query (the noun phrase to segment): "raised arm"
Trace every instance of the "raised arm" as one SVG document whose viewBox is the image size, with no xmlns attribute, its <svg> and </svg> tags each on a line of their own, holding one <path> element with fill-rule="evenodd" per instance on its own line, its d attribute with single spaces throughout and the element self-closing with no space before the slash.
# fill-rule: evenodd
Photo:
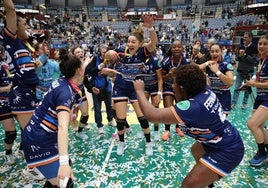
<svg viewBox="0 0 268 188">
<path fill-rule="evenodd" d="M 6 27 L 11 33 L 16 34 L 17 30 L 17 17 L 15 8 L 12 0 L 3 0 L 3 4 L 5 9 L 6 19 Z"/>
<path fill-rule="evenodd" d="M 148 29 L 150 36 L 150 41 L 144 45 L 149 52 L 153 52 L 155 50 L 158 40 L 157 35 L 153 27 L 153 16 L 151 15 L 143 15 L 142 17 L 144 22 L 143 25 L 143 27 L 149 28 Z"/>
</svg>

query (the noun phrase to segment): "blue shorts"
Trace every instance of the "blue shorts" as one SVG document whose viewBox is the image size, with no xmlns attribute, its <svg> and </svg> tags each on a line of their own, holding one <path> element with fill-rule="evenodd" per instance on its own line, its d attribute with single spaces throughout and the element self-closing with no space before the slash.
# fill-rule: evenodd
<svg viewBox="0 0 268 188">
<path fill-rule="evenodd" d="M 155 85 L 145 86 L 145 91 L 143 92 L 149 93 L 151 95 L 157 95 L 158 89 L 158 84 L 153 84 Z"/>
<path fill-rule="evenodd" d="M 42 166 L 37 167 L 37 168 L 43 175 L 46 179 L 51 179 L 57 177 L 58 173 L 59 165 L 59 160 L 56 161 Z"/>
<path fill-rule="evenodd" d="M 58 169 L 59 165 L 59 155 L 57 145 L 57 133 L 50 133 L 46 131 L 40 126 L 31 122 L 31 124 L 29 124 L 25 127 L 24 132 L 22 139 L 22 144 L 26 162 L 28 167 L 31 168 L 37 167 L 41 171 L 44 176 L 49 179 L 57 176 Z"/>
<path fill-rule="evenodd" d="M 35 90 L 35 88 L 27 88 L 15 86 L 11 88 L 9 95 L 9 100 L 11 109 L 13 114 L 28 113 L 32 113 L 35 109 L 37 105 L 37 100 Z"/>
<path fill-rule="evenodd" d="M 268 109 L 268 100 L 263 100 L 261 99 L 257 96 L 254 103 L 253 108 L 253 110 L 256 110 L 259 106 L 263 106 L 264 108 Z"/>
<path fill-rule="evenodd" d="M 9 103 L 8 98 L 4 99 L 0 99 L 0 121 L 7 119 L 13 118 L 13 117 Z"/>
<path fill-rule="evenodd" d="M 119 83 L 119 81 L 114 83 L 113 91 L 112 95 L 112 99 L 115 101 L 120 100 L 128 100 L 128 98 L 130 102 L 136 102 L 137 100 L 137 98 L 135 90 L 132 82 L 129 82 L 122 80 L 121 79 Z"/>
<path fill-rule="evenodd" d="M 199 161 L 211 170 L 213 171 L 220 176 L 223 177 L 231 173 L 231 172 L 235 167 L 239 165 L 239 164 L 243 158 L 244 154 L 244 147 L 241 139 L 241 143 L 239 147 L 235 147 L 226 149 L 219 150 L 221 149 L 210 149 L 204 145 L 203 146 L 206 152 Z"/>
<path fill-rule="evenodd" d="M 174 96 L 175 95 L 173 89 L 171 85 L 167 84 L 164 83 L 163 86 L 163 95 L 173 95 Z"/>
</svg>

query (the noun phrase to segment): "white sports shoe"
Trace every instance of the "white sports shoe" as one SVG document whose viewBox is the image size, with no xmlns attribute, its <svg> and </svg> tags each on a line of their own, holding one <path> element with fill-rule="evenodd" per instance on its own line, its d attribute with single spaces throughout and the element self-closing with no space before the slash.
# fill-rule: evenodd
<svg viewBox="0 0 268 188">
<path fill-rule="evenodd" d="M 18 156 L 25 158 L 24 157 L 24 151 L 20 149 L 18 151 Z"/>
<path fill-rule="evenodd" d="M 132 130 L 130 126 L 129 128 L 127 128 L 125 129 L 125 133 L 128 134 L 132 133 Z"/>
<path fill-rule="evenodd" d="M 153 143 L 151 142 L 146 142 L 145 149 L 145 153 L 148 157 L 149 156 L 153 155 Z"/>
<path fill-rule="evenodd" d="M 43 180 L 45 178 L 41 172 L 36 168 L 31 169 L 27 167 L 24 169 L 22 170 L 24 171 L 22 171 L 24 175 L 28 178 L 36 180 Z"/>
<path fill-rule="evenodd" d="M 124 152 L 124 144 L 125 146 L 124 142 L 122 142 L 120 141 L 117 148 L 117 155 L 122 155 Z"/>
<path fill-rule="evenodd" d="M 86 130 L 90 129 L 90 125 L 88 123 L 84 128 L 84 129 L 88 129 Z"/>
<path fill-rule="evenodd" d="M 81 132 L 76 132 L 76 136 L 84 140 L 88 139 L 88 137 L 85 133 Z"/>
<path fill-rule="evenodd" d="M 137 133 L 137 138 L 138 138 L 140 139 L 144 137 L 144 134 L 142 130 Z"/>
<path fill-rule="evenodd" d="M 14 157 L 13 154 L 8 154 L 10 155 L 5 155 L 5 164 L 10 165 L 15 163 Z"/>
<path fill-rule="evenodd" d="M 159 141 L 161 138 L 158 131 L 154 131 L 154 141 Z"/>
<path fill-rule="evenodd" d="M 108 122 L 108 125 L 115 127 L 117 126 L 117 125 L 114 119 L 112 119 L 112 120 Z"/>
<path fill-rule="evenodd" d="M 103 127 L 101 127 L 99 128 L 98 129 L 99 136 L 100 135 L 104 134 L 104 131 Z"/>
</svg>

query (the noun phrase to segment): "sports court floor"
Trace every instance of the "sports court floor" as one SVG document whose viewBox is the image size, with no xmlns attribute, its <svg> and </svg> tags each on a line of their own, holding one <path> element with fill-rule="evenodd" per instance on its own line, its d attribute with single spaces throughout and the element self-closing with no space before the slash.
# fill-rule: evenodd
<svg viewBox="0 0 268 188">
<path fill-rule="evenodd" d="M 190 152 L 190 148 L 194 140 L 188 137 L 181 138 L 175 134 L 174 126 L 171 126 L 172 134 L 168 142 L 159 141 L 155 143 L 154 151 L 154 155 L 149 157 L 145 156 L 144 146 L 145 142 L 144 139 L 138 138 L 136 134 L 140 131 L 140 127 L 134 114 L 130 106 L 130 112 L 127 118 L 132 127 L 133 131 L 126 139 L 127 148 L 123 156 L 117 156 L 116 151 L 118 140 L 112 139 L 112 135 L 115 131 L 115 127 L 105 126 L 105 135 L 101 137 L 98 134 L 97 129 L 93 122 L 93 113 L 90 109 L 90 119 L 91 129 L 85 130 L 90 139 L 84 141 L 79 138 L 75 137 L 75 133 L 70 125 L 69 135 L 70 145 L 69 150 L 70 156 L 73 162 L 73 170 L 76 178 L 75 183 L 75 187 L 80 188 L 94 187 L 99 188 L 127 188 L 131 187 L 140 188 L 171 188 L 179 187 L 183 179 L 195 163 L 193 158 Z M 243 138 L 246 149 L 244 158 L 240 165 L 228 176 L 214 184 L 216 187 L 225 188 L 263 188 L 268 187 L 268 161 L 264 166 L 256 168 L 249 166 L 249 161 L 256 151 L 256 145 L 252 135 L 246 126 L 246 122 L 251 113 L 251 108 L 252 104 L 250 100 L 248 109 L 241 109 L 239 105 L 233 110 L 228 118 L 239 130 Z M 30 188 L 42 187 L 45 181 L 37 182 L 25 178 L 22 174 L 22 170 L 26 164 L 23 158 L 16 156 L 16 164 L 8 166 L 3 165 L 4 161 L 3 143 L 0 148 L 0 187 L 7 188 L 23 187 Z M 19 141 L 19 135 L 15 141 L 14 152 L 17 156 L 17 152 Z M 4 135 L 4 131 L 0 130 L 0 136 L 3 141 Z M 160 125 L 160 132 L 164 132 L 164 126 Z M 105 112 L 104 114 L 104 123 L 107 123 Z"/>
</svg>

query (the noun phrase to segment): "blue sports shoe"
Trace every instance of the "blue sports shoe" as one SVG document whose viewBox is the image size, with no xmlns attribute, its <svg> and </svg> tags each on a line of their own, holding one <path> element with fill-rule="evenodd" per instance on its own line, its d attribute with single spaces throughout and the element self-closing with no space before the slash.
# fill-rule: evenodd
<svg viewBox="0 0 268 188">
<path fill-rule="evenodd" d="M 251 166 L 260 166 L 265 163 L 265 162 L 268 158 L 268 153 L 265 154 L 267 155 L 263 155 L 258 152 L 257 153 L 249 162 Z"/>
</svg>

